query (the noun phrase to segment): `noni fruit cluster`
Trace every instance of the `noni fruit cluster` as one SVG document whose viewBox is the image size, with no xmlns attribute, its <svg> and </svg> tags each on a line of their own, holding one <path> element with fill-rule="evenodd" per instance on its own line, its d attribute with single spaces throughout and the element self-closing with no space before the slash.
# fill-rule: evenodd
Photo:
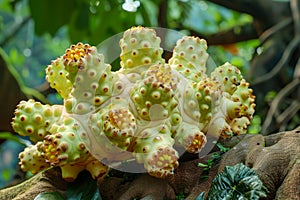
<svg viewBox="0 0 300 200">
<path fill-rule="evenodd" d="M 98 53 L 97 48 L 88 44 L 79 43 L 68 48 L 64 55 L 52 61 L 46 70 L 46 79 L 52 88 L 56 89 L 64 100 L 63 105 L 44 105 L 33 100 L 23 101 L 17 106 L 12 123 L 14 130 L 22 136 L 28 136 L 34 144 L 28 147 L 19 155 L 21 168 L 26 171 L 36 173 L 51 166 L 59 166 L 62 170 L 62 177 L 68 180 L 74 180 L 80 171 L 86 169 L 96 178 L 103 177 L 109 167 L 103 164 L 102 160 L 121 161 L 132 159 L 141 164 L 148 173 L 156 177 L 163 178 L 173 173 L 178 165 L 179 154 L 177 147 L 183 148 L 190 153 L 200 153 L 207 141 L 207 137 L 224 138 L 245 133 L 252 117 L 254 112 L 255 98 L 247 82 L 243 78 L 238 68 L 228 63 L 218 67 L 208 75 L 206 67 L 208 58 L 206 41 L 197 37 L 185 36 L 178 40 L 172 53 L 172 57 L 167 61 L 162 57 L 163 50 L 160 46 L 161 40 L 153 29 L 142 27 L 133 27 L 125 32 L 119 43 L 121 49 L 120 60 L 120 69 L 112 72 L 110 64 L 105 63 L 104 55 Z"/>
</svg>

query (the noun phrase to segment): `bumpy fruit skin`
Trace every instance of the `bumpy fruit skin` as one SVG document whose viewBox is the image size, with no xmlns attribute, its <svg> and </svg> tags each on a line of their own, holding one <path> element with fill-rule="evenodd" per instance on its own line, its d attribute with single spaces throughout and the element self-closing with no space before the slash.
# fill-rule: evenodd
<svg viewBox="0 0 300 200">
<path fill-rule="evenodd" d="M 34 145 L 31 145 L 25 148 L 24 151 L 19 154 L 19 160 L 20 160 L 19 164 L 22 170 L 25 171 L 29 171 L 33 174 L 35 174 L 51 166 L 47 163 L 45 159 L 41 156 L 42 152 L 38 150 L 42 144 L 41 140 Z"/>
<path fill-rule="evenodd" d="M 46 161 L 58 166 L 63 165 L 68 163 L 72 164 L 82 160 L 87 156 L 89 152 L 86 147 L 85 143 L 88 139 L 88 136 L 86 132 L 78 121 L 71 117 L 65 117 L 62 124 L 56 127 L 54 127 L 49 131 L 52 133 L 44 137 L 42 148 L 43 153 L 42 154 Z"/>
<path fill-rule="evenodd" d="M 51 87 L 57 90 L 57 91 L 64 99 L 68 98 L 72 88 L 72 82 L 68 79 L 69 73 L 65 70 L 63 62 L 63 60 L 58 58 L 58 59 L 52 61 L 51 65 L 48 65 L 47 69 L 46 67 L 46 79 L 50 84 Z"/>
<path fill-rule="evenodd" d="M 12 126 L 14 130 L 18 133 L 23 136 L 29 136 L 33 142 L 41 141 L 48 133 L 49 135 L 49 130 L 54 123 L 59 123 L 61 115 L 63 110 L 63 106 L 57 105 L 49 106 L 51 105 L 43 105 L 39 102 L 32 99 L 26 101 L 22 101 L 18 104 L 14 114 L 15 115 L 12 121 Z"/>
<path fill-rule="evenodd" d="M 208 54 L 206 52 L 207 48 L 207 44 L 205 40 L 196 37 L 184 36 L 184 37 L 178 40 L 174 49 L 172 58 L 169 60 L 169 64 L 176 70 L 189 79 L 197 82 L 201 80 L 202 80 L 203 77 L 206 77 L 206 62 L 208 58 Z"/>
<path fill-rule="evenodd" d="M 236 90 L 238 85 L 240 85 L 240 83 L 243 78 L 239 69 L 227 62 L 218 68 L 214 70 L 211 74 L 211 78 L 213 82 L 221 87 L 220 90 L 221 90 L 230 94 L 231 96 Z"/>
<path fill-rule="evenodd" d="M 140 118 L 145 120 L 152 121 L 160 120 L 168 118 L 171 114 L 178 104 L 178 100 L 175 94 L 176 86 L 178 81 L 175 79 L 177 79 L 172 72 L 170 66 L 166 64 L 157 64 L 151 66 L 145 73 L 142 80 L 136 83 L 132 90 L 130 94 L 131 99 L 134 104 Z"/>
<path fill-rule="evenodd" d="M 27 148 L 19 155 L 21 168 L 35 173 L 49 166 L 59 166 L 62 170 L 62 175 L 66 180 L 73 181 L 81 170 L 87 169 L 94 178 L 104 177 L 108 167 L 99 162 L 104 160 L 121 162 L 130 159 L 142 164 L 149 174 L 159 178 L 163 178 L 172 175 L 178 164 L 179 152 L 182 148 L 191 153 L 199 153 L 206 144 L 208 135 L 217 138 L 221 137 L 225 138 L 235 135 L 245 133 L 254 112 L 255 102 L 255 97 L 247 82 L 243 78 L 238 68 L 228 63 L 218 67 L 209 74 L 206 73 L 206 64 L 208 57 L 206 41 L 197 37 L 185 36 L 176 42 L 172 56 L 167 63 L 162 57 L 163 50 L 160 46 L 161 40 L 153 29 L 138 26 L 125 31 L 123 37 L 119 43 L 121 49 L 120 60 L 120 70 L 112 72 L 110 65 L 105 63 L 104 55 L 98 53 L 96 47 L 81 43 L 72 46 L 66 50 L 65 54 L 51 62 L 46 69 L 46 79 L 58 92 L 64 99 L 64 105 L 43 105 L 33 100 L 21 101 L 16 110 L 12 125 L 15 131 L 21 135 L 28 136 L 36 144 Z"/>
<path fill-rule="evenodd" d="M 103 159 L 113 160 L 117 160 L 125 156 L 123 153 L 132 150 L 130 150 L 132 141 L 137 128 L 136 119 L 130 108 L 127 100 L 117 97 L 116 98 L 112 98 L 110 102 L 100 110 L 90 115 L 89 118 L 88 125 L 90 129 L 90 136 L 91 140 L 95 140 L 98 145 L 94 148 L 97 148 L 100 153 L 97 157 Z"/>
<path fill-rule="evenodd" d="M 67 50 L 63 57 L 60 58 L 64 60 L 65 66 L 69 74 L 68 79 L 73 83 L 73 87 L 70 93 L 70 98 L 65 101 L 66 108 L 69 113 L 81 114 L 85 114 L 95 110 L 99 106 L 102 104 L 109 98 L 113 95 L 118 94 L 123 88 L 122 83 L 118 79 L 119 77 L 115 74 L 111 72 L 111 65 L 104 63 L 104 56 L 98 53 L 96 47 L 92 47 L 88 45 L 83 45 L 81 42 L 76 45 L 72 45 L 70 49 Z"/>
<path fill-rule="evenodd" d="M 158 177 L 163 178 L 173 173 L 173 170 L 179 165 L 178 161 L 177 161 L 179 157 L 177 151 L 173 148 L 174 140 L 171 136 L 171 133 L 169 129 L 167 123 L 162 125 L 157 125 L 150 128 L 147 128 L 142 131 L 135 142 L 135 147 L 134 154 L 136 158 L 138 163 L 144 163 L 144 166 L 147 170 L 149 174 Z"/>
<path fill-rule="evenodd" d="M 122 69 L 126 70 L 133 69 L 135 72 L 141 69 L 142 66 L 147 68 L 153 64 L 164 63 L 164 59 L 161 56 L 164 50 L 160 46 L 161 39 L 156 36 L 156 32 L 154 30 L 145 28 L 138 27 L 134 27 L 124 32 L 123 38 L 119 42 L 121 49 L 121 54 L 120 56 L 121 60 L 120 64 Z"/>
</svg>

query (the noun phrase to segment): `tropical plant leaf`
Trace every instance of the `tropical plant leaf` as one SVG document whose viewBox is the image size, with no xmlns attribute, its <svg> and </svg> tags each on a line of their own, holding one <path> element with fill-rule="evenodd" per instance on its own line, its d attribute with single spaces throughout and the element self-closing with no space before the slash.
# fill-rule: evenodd
<svg viewBox="0 0 300 200">
<path fill-rule="evenodd" d="M 41 1 L 29 0 L 29 5 L 31 13 L 31 15 L 34 20 L 35 24 L 35 32 L 39 35 L 41 35 L 47 32 L 48 32 L 52 35 L 54 35 L 60 27 L 64 25 L 69 23 L 70 20 L 73 15 L 73 11 L 75 10 L 76 2 L 72 0 L 63 0 L 65 1 L 57 0 L 45 0 Z"/>
<path fill-rule="evenodd" d="M 200 193 L 198 197 L 197 196 L 196 200 L 204 200 L 205 193 L 203 192 L 201 193 Z"/>
<path fill-rule="evenodd" d="M 249 168 L 241 163 L 234 166 L 226 166 L 224 170 L 215 177 L 212 183 L 212 185 L 208 195 L 208 200 L 214 200 L 223 199 L 221 200 L 230 199 L 250 199 L 257 200 L 261 197 L 266 197 L 267 189 L 263 184 L 259 178 L 256 174 L 255 171 Z"/>
<path fill-rule="evenodd" d="M 98 189 L 96 181 L 92 179 L 91 175 L 85 171 L 81 172 L 83 173 L 80 173 L 76 180 L 73 182 L 68 184 L 66 192 L 67 198 L 67 200 L 102 200 L 101 196 Z"/>
</svg>

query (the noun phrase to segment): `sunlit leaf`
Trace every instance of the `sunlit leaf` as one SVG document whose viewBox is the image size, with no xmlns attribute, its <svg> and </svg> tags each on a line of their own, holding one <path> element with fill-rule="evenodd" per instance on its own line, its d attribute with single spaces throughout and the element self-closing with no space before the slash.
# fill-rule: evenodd
<svg viewBox="0 0 300 200">
<path fill-rule="evenodd" d="M 201 167 L 208 167 L 208 165 L 203 163 L 198 163 L 198 165 L 196 166 Z"/>
<path fill-rule="evenodd" d="M 12 10 L 11 2 L 9 1 L 0 1 L 0 4 L 1 12 L 11 12 Z"/>
</svg>

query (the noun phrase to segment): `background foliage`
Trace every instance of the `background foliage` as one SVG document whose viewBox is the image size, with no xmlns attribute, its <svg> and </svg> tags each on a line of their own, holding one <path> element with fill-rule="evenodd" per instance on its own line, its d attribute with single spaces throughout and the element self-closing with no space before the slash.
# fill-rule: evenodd
<svg viewBox="0 0 300 200">
<path fill-rule="evenodd" d="M 245 14 L 241 14 L 211 3 L 203 1 L 183 1 L 171 0 L 168 2 L 169 12 L 165 13 L 162 17 L 158 15 L 160 3 L 165 1 L 154 0 L 156 1 L 141 0 L 136 12 L 129 12 L 121 8 L 124 0 L 104 0 L 100 1 L 92 0 L 67 0 L 63 1 L 57 0 L 45 0 L 41 1 L 31 0 L 4 0 L 0 3 L 1 23 L 1 34 L 0 36 L 1 46 L 9 56 L 10 61 L 21 75 L 27 85 L 34 88 L 43 89 L 44 79 L 44 68 L 53 59 L 62 54 L 69 45 L 80 41 L 96 45 L 100 44 L 104 40 L 129 28 L 136 25 L 141 25 L 151 27 L 155 27 L 160 25 L 161 18 L 167 20 L 165 28 L 178 29 L 184 23 L 184 27 L 179 30 L 186 34 L 189 34 L 188 29 L 196 30 L 204 34 L 214 33 L 252 20 L 251 16 Z M 254 49 L 258 42 L 255 40 L 239 44 L 240 45 L 227 48 L 231 51 L 224 50 L 224 47 L 212 47 L 209 49 L 216 64 L 221 64 L 225 61 L 230 61 L 237 66 L 247 68 L 251 59 Z"/>
</svg>

